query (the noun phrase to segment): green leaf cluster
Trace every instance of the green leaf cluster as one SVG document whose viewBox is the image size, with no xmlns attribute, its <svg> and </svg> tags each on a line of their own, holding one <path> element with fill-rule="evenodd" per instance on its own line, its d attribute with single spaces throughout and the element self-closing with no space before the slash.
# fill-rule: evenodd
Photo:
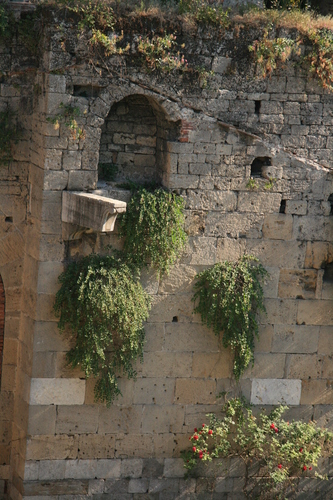
<svg viewBox="0 0 333 500">
<path fill-rule="evenodd" d="M 333 434 L 325 429 L 317 427 L 316 422 L 286 421 L 281 417 L 289 407 L 280 405 L 267 415 L 264 410 L 256 417 L 247 403 L 239 398 L 230 399 L 222 408 L 222 419 L 213 414 L 207 415 L 210 421 L 209 425 L 204 424 L 189 437 L 193 449 L 183 452 L 184 466 L 189 470 L 193 469 L 199 461 L 210 462 L 213 458 L 224 457 L 240 457 L 246 466 L 247 494 L 251 489 L 248 483 L 249 477 L 249 468 L 257 464 L 258 468 L 258 475 L 261 479 L 259 485 L 261 489 L 260 494 L 255 498 L 286 498 L 282 494 L 284 489 L 290 485 L 292 481 L 317 467 L 319 459 L 332 454 L 332 442 Z M 315 471 L 316 478 L 328 479 Z M 252 477 L 254 487 L 258 486 Z"/>
<path fill-rule="evenodd" d="M 123 216 L 120 225 L 120 236 L 125 237 L 124 250 L 128 261 L 142 267 L 148 264 L 157 270 L 158 274 L 162 275 L 169 272 L 170 267 L 174 264 L 184 247 L 187 239 L 184 229 L 184 199 L 177 195 L 158 188 L 152 192 L 141 186 L 133 195 L 127 206 L 127 211 Z"/>
<path fill-rule="evenodd" d="M 202 322 L 212 329 L 217 336 L 221 338 L 224 347 L 231 347 L 234 353 L 234 366 L 233 371 L 237 381 L 253 359 L 254 344 L 255 336 L 258 336 L 258 325 L 256 319 L 256 312 L 265 310 L 263 299 L 263 290 L 260 282 L 268 273 L 255 257 L 245 255 L 236 262 L 227 262 L 217 263 L 212 267 L 196 275 L 195 291 L 192 301 L 198 301 L 194 311 L 201 315 Z"/>
<path fill-rule="evenodd" d="M 59 280 L 61 287 L 57 293 L 54 308 L 60 319 L 58 324 L 60 331 L 67 330 L 75 340 L 75 344 L 67 354 L 67 358 L 72 367 L 81 366 L 88 378 L 91 374 L 98 378 L 95 388 L 95 394 L 96 400 L 104 401 L 109 405 L 120 392 L 116 373 L 122 370 L 130 378 L 136 375 L 133 365 L 133 361 L 142 356 L 144 337 L 143 323 L 148 317 L 150 306 L 150 299 L 140 283 L 138 274 L 134 268 L 123 261 L 120 257 L 112 256 L 101 256 L 93 254 L 77 262 L 72 262 L 60 276 Z"/>
</svg>

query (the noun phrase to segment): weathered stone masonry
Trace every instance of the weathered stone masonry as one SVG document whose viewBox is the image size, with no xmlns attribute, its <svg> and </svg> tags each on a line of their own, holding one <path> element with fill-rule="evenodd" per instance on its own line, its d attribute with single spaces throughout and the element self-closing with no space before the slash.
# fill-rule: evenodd
<svg viewBox="0 0 333 500">
<path fill-rule="evenodd" d="M 216 72 L 207 90 L 172 76 L 159 79 L 129 66 L 132 81 L 108 75 L 97 76 L 85 65 L 75 64 L 73 53 L 64 52 L 57 41 L 59 33 L 51 33 L 50 45 L 28 81 L 2 83 L 0 106 L 20 109 L 24 136 L 15 148 L 14 162 L 0 171 L 0 270 L 6 295 L 5 334 L 0 402 L 1 455 L 0 470 L 1 486 L 10 498 L 93 499 L 157 499 L 242 498 L 243 466 L 236 461 L 227 464 L 229 472 L 203 469 L 199 478 L 185 481 L 180 451 L 188 446 L 188 434 L 212 411 L 220 411 L 217 396 L 221 391 L 241 392 L 256 405 L 272 405 L 284 400 L 290 407 L 289 418 L 315 419 L 330 427 L 333 401 L 332 362 L 333 349 L 332 284 L 328 265 L 333 262 L 332 235 L 332 124 L 333 98 L 291 64 L 270 80 L 256 79 L 251 65 L 245 76 L 231 56 L 232 33 L 228 33 L 225 40 L 199 38 L 186 44 L 190 55 Z M 93 381 L 66 366 L 67 339 L 59 335 L 52 307 L 58 286 L 57 279 L 67 259 L 94 251 L 103 252 L 108 244 L 121 247 L 117 234 L 88 233 L 69 241 L 76 230 L 61 221 L 62 190 L 87 191 L 127 200 L 129 193 L 97 178 L 98 162 L 115 162 L 120 179 L 144 180 L 153 178 L 185 197 L 189 246 L 179 262 L 161 282 L 148 272 L 142 280 L 155 301 L 146 328 L 147 339 L 143 365 L 138 364 L 137 381 L 121 379 L 122 396 L 109 408 L 93 402 Z M 247 370 L 238 387 L 232 379 L 232 358 L 230 352 L 220 349 L 214 334 L 202 325 L 191 304 L 193 279 L 197 272 L 219 261 L 239 258 L 244 252 L 256 255 L 271 274 L 264 291 L 267 314 L 260 317 L 260 339 L 256 347 L 254 368 Z M 57 128 L 46 119 L 59 113 L 60 102 L 80 107 L 79 125 L 84 129 L 84 137 L 76 140 L 63 122 Z M 28 63 L 16 60 L 13 49 L 2 48 L 1 61 L 13 70 Z M 316 481 L 308 478 L 299 489 L 309 488 L 305 498 L 316 497 Z M 258 187 L 252 190 L 248 186 L 251 170 Z M 72 41 L 77 52 L 83 48 L 76 39 Z M 229 64 L 236 64 L 234 71 L 228 71 Z M 176 90 L 187 90 L 181 98 Z M 57 70 L 66 64 L 62 75 Z M 330 472 L 329 462 L 322 467 Z M 266 185 L 274 178 L 272 188 Z"/>
</svg>

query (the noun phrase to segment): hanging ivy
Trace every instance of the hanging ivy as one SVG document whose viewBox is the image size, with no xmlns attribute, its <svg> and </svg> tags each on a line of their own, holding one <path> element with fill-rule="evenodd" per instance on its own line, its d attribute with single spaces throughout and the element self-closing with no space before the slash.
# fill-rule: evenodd
<svg viewBox="0 0 333 500">
<path fill-rule="evenodd" d="M 125 237 L 124 250 L 128 260 L 142 267 L 148 264 L 157 270 L 158 274 L 162 275 L 168 272 L 170 268 L 175 262 L 184 248 L 187 238 L 184 228 L 184 199 L 175 194 L 158 188 L 153 191 L 140 187 L 133 195 L 122 218 L 120 226 L 120 235 Z"/>
<path fill-rule="evenodd" d="M 72 262 L 60 276 L 59 280 L 61 287 L 57 293 L 54 308 L 60 319 L 58 325 L 62 333 L 67 327 L 76 344 L 67 354 L 67 360 L 73 367 L 80 366 L 84 371 L 87 378 L 92 375 L 98 378 L 95 388 L 95 399 L 106 402 L 108 406 L 120 392 L 118 385 L 117 374 L 122 369 L 130 379 L 137 375 L 132 363 L 138 358 L 142 357 L 144 337 L 143 323 L 148 317 L 150 306 L 150 298 L 140 285 L 138 272 L 119 257 L 113 256 L 101 256 L 93 254 L 77 262 Z"/>
<path fill-rule="evenodd" d="M 233 371 L 237 381 L 253 359 L 254 343 L 256 335 L 258 338 L 258 325 L 256 319 L 256 312 L 265 310 L 263 299 L 263 291 L 260 280 L 269 274 L 267 272 L 257 259 L 251 256 L 245 256 L 236 262 L 224 262 L 216 264 L 211 268 L 199 273 L 196 277 L 195 292 L 192 300 L 198 303 L 194 310 L 201 315 L 202 322 L 212 329 L 217 336 L 221 338 L 224 348 L 231 347 L 234 353 L 234 367 Z"/>
</svg>

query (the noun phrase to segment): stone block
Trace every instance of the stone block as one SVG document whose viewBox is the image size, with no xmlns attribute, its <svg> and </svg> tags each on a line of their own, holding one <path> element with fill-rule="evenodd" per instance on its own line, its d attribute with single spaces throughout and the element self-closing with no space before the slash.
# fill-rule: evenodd
<svg viewBox="0 0 333 500">
<path fill-rule="evenodd" d="M 165 325 L 165 344 L 164 348 L 166 351 L 195 352 L 213 352 L 217 353 L 219 350 L 218 340 L 212 331 L 212 330 L 199 323 L 182 323 L 172 322 Z"/>
<path fill-rule="evenodd" d="M 263 237 L 275 240 L 275 239 L 282 240 L 291 240 L 293 237 L 293 218 L 291 215 L 279 214 L 272 214 L 265 217 L 262 229 Z"/>
<path fill-rule="evenodd" d="M 275 325 L 272 346 L 272 352 L 299 353 L 317 353 L 319 333 L 319 327 L 296 325 Z"/>
<path fill-rule="evenodd" d="M 281 77 L 272 76 L 267 82 L 267 92 L 270 93 L 284 93 L 286 89 L 286 77 L 283 76 Z"/>
<path fill-rule="evenodd" d="M 122 458 L 128 458 L 133 457 L 142 458 L 149 457 L 153 455 L 153 436 L 148 434 L 142 434 L 141 430 L 139 434 L 121 434 L 117 435 L 116 439 L 116 443 L 117 457 Z"/>
<path fill-rule="evenodd" d="M 318 354 L 329 354 L 329 355 L 333 353 L 333 334 L 332 327 L 330 326 L 328 327 L 320 327 L 319 332 L 318 350 Z"/>
<path fill-rule="evenodd" d="M 287 377 L 295 379 L 316 379 L 321 378 L 322 368 L 323 363 L 322 358 L 314 354 L 292 354 L 288 356 L 287 369 Z"/>
<path fill-rule="evenodd" d="M 44 174 L 44 189 L 47 190 L 54 190 L 52 191 L 58 190 L 62 191 L 66 188 L 68 181 L 68 172 L 64 171 L 56 170 L 57 171 L 50 170 L 46 170 Z"/>
<path fill-rule="evenodd" d="M 326 266 L 325 264 L 333 261 L 333 246 L 331 243 L 318 241 L 308 241 L 306 244 L 305 267 L 308 268 L 320 269 Z"/>
<path fill-rule="evenodd" d="M 134 393 L 133 404 L 156 404 L 158 405 L 171 404 L 173 403 L 174 396 L 175 378 L 141 378 L 136 380 L 135 384 Z"/>
<path fill-rule="evenodd" d="M 57 93 L 64 94 L 66 91 L 66 76 L 64 75 L 49 74 L 48 77 L 48 88 L 50 93 Z"/>
<path fill-rule="evenodd" d="M 190 236 L 188 240 L 188 244 L 186 249 L 183 255 L 181 262 L 192 265 L 213 265 L 216 261 L 216 248 L 217 242 L 216 238 L 209 238 L 198 236 Z"/>
<path fill-rule="evenodd" d="M 333 404 L 333 380 L 302 380 L 302 392 L 300 404 L 304 405 L 309 404 L 313 405 L 318 404 Z"/>
<path fill-rule="evenodd" d="M 240 192 L 238 199 L 238 211 L 242 212 L 246 212 L 264 214 L 275 212 L 278 212 L 279 210 L 281 199 L 281 195 L 278 193 L 267 193 L 245 192 Z"/>
<path fill-rule="evenodd" d="M 216 399 L 216 380 L 192 379 L 176 379 L 175 404 L 203 404 L 214 403 Z"/>
<path fill-rule="evenodd" d="M 141 374 L 144 377 L 191 377 L 192 353 L 157 352 L 147 352 L 144 357 L 144 361 Z"/>
<path fill-rule="evenodd" d="M 274 332 L 274 328 L 273 325 L 259 325 L 259 338 L 255 338 L 255 351 L 256 353 L 267 352 L 271 352 L 272 341 Z"/>
<path fill-rule="evenodd" d="M 189 191 L 186 201 L 186 207 L 195 210 L 216 210 L 220 211 L 227 212 L 236 210 L 237 200 L 237 193 L 230 191 L 197 191 Z"/>
<path fill-rule="evenodd" d="M 50 170 L 52 171 L 57 170 L 61 170 L 62 164 L 62 154 L 63 154 L 62 150 L 56 149 L 49 149 L 45 151 L 45 155 L 44 166 L 45 170 Z"/>
<path fill-rule="evenodd" d="M 187 294 L 173 295 L 169 295 L 162 295 L 154 296 L 150 314 L 148 321 L 154 323 L 160 323 L 176 321 L 180 323 L 187 322 L 198 322 L 200 317 L 193 315 L 193 304 L 191 301 L 192 294 Z M 173 319 L 177 317 L 177 321 Z"/>
<path fill-rule="evenodd" d="M 293 325 L 296 323 L 297 307 L 297 300 L 279 299 L 265 299 L 266 314 L 260 314 L 260 322 L 264 324 L 270 324 L 279 325 L 277 324 Z"/>
<path fill-rule="evenodd" d="M 177 478 L 171 478 L 155 479 L 155 478 L 150 480 L 149 485 L 149 493 L 152 494 L 160 493 L 160 498 L 165 498 L 165 494 L 168 493 L 177 493 L 179 489 L 179 479 Z M 163 496 L 161 496 L 161 492 L 163 492 Z"/>
<path fill-rule="evenodd" d="M 66 460 L 65 479 L 87 479 L 96 477 L 96 472 L 97 460 Z"/>
<path fill-rule="evenodd" d="M 76 379 L 34 378 L 31 381 L 30 405 L 49 405 L 53 404 L 62 405 L 80 405 L 84 403 L 85 387 L 85 380 Z"/>
<path fill-rule="evenodd" d="M 233 361 L 234 355 L 231 349 L 227 349 L 221 348 L 221 351 L 218 353 L 209 353 L 195 352 L 193 353 L 192 374 L 192 378 L 211 378 L 216 379 L 227 378 L 232 376 L 233 365 Z"/>
<path fill-rule="evenodd" d="M 148 458 L 143 460 L 142 478 L 143 477 L 160 477 L 163 475 L 164 465 L 164 460 L 162 459 Z"/>
<path fill-rule="evenodd" d="M 100 459 L 108 459 L 114 457 L 115 443 L 115 439 L 114 435 L 108 434 L 98 435 L 100 434 L 82 434 L 79 436 L 79 440 L 78 449 L 79 447 L 78 458 L 81 459 L 91 459 L 95 458 Z M 98 475 L 99 467 L 103 468 L 104 460 L 98 460 L 96 472 Z M 106 460 L 107 464 L 111 461 Z M 100 465 L 99 462 L 103 462 Z"/>
<path fill-rule="evenodd" d="M 38 480 L 62 480 L 65 476 L 65 472 L 67 460 L 41 460 L 39 463 L 39 471 Z"/>
<path fill-rule="evenodd" d="M 65 480 L 63 481 L 44 481 L 28 482 L 24 484 L 25 499 L 34 500 L 57 500 L 64 498 L 60 495 L 65 495 L 76 499 L 81 498 L 87 495 L 89 482 L 82 480 Z"/>
<path fill-rule="evenodd" d="M 47 460 L 70 459 L 76 458 L 78 451 L 78 441 L 72 436 L 61 436 L 48 435 L 44 436 L 38 436 L 27 439 L 27 451 L 26 460 Z"/>
<path fill-rule="evenodd" d="M 128 492 L 131 493 L 136 493 L 140 494 L 145 493 L 148 491 L 149 481 L 148 479 L 130 479 L 129 483 Z"/>
<path fill-rule="evenodd" d="M 110 479 L 105 481 L 105 486 L 104 493 L 107 493 L 111 495 L 100 495 L 94 498 L 97 500 L 102 500 L 106 498 L 113 500 L 131 500 L 132 496 L 129 494 L 127 494 L 128 490 L 129 479 Z"/>
<path fill-rule="evenodd" d="M 131 478 L 129 479 L 137 478 L 141 477 L 142 473 L 143 464 L 143 460 L 141 459 L 123 459 L 121 462 L 121 467 L 120 471 L 122 479 L 123 478 Z"/>
<path fill-rule="evenodd" d="M 142 432 L 150 434 L 155 433 L 159 434 L 171 432 L 172 433 L 182 432 L 184 423 L 185 408 L 182 406 L 165 405 L 161 406 L 154 405 L 154 406 L 148 405 L 144 407 L 142 422 Z"/>
<path fill-rule="evenodd" d="M 300 404 L 302 382 L 299 380 L 269 379 L 254 379 L 252 382 L 251 403 L 254 404 L 275 405 L 279 404 L 296 405 Z"/>
<path fill-rule="evenodd" d="M 272 266 L 282 268 L 292 269 L 303 268 L 306 250 L 306 244 L 298 241 L 287 241 L 287 242 L 276 240 L 265 240 L 247 239 L 244 243 L 246 246 L 246 253 L 256 256 L 264 266 Z"/>
<path fill-rule="evenodd" d="M 39 465 L 40 461 L 27 461 L 25 462 L 24 475 L 24 480 L 27 481 L 31 481 L 38 480 Z"/>
<path fill-rule="evenodd" d="M 63 169 L 67 171 L 75 170 L 79 170 L 81 167 L 81 152 L 77 151 L 64 151 L 63 154 L 63 159 L 62 166 L 63 164 Z"/>
<path fill-rule="evenodd" d="M 280 270 L 279 288 L 278 289 L 279 297 L 284 298 L 289 298 L 308 299 L 315 298 L 316 294 L 317 280 L 317 270 Z"/>
<path fill-rule="evenodd" d="M 99 406 L 92 406 L 84 405 L 78 409 L 77 406 L 67 405 L 65 406 L 59 406 L 57 413 L 56 426 L 56 434 L 72 434 L 93 433 L 97 433 L 98 426 Z"/>
<path fill-rule="evenodd" d="M 103 459 L 101 460 L 97 460 L 96 471 L 96 477 L 99 478 L 107 479 L 114 478 L 120 478 L 121 476 L 121 465 L 122 461 L 119 459 L 107 460 Z"/>
<path fill-rule="evenodd" d="M 192 175 L 170 174 L 169 176 L 168 183 L 168 187 L 171 189 L 194 189 L 198 188 L 199 180 L 199 176 L 197 175 Z"/>
<path fill-rule="evenodd" d="M 50 406 L 29 406 L 28 432 L 29 435 L 50 435 L 55 434 L 56 407 L 57 406 L 52 405 Z"/>
<path fill-rule="evenodd" d="M 178 477 L 183 478 L 185 473 L 184 464 L 184 463 L 183 459 L 179 458 L 166 458 L 164 464 L 164 471 L 163 473 L 164 477 L 174 477 L 172 478 Z"/>
<path fill-rule="evenodd" d="M 269 378 L 283 378 L 284 374 L 286 356 L 283 354 L 259 353 L 254 353 L 254 365 L 252 366 L 250 365 L 247 369 L 244 376 L 246 378 L 268 379 Z"/>
<path fill-rule="evenodd" d="M 79 170 L 77 171 L 70 171 L 68 181 L 68 190 L 74 190 L 72 191 L 81 190 L 85 191 L 91 189 L 95 189 L 97 180 L 97 171 L 83 171 Z"/>
<path fill-rule="evenodd" d="M 222 238 L 218 238 L 217 242 L 216 257 L 216 261 L 219 262 L 227 260 L 230 261 L 236 261 L 244 255 L 245 251 L 245 246 L 246 242 L 244 239 Z"/>
<path fill-rule="evenodd" d="M 67 351 L 69 344 L 68 339 L 60 335 L 56 322 L 37 322 L 35 326 L 34 342 L 34 346 L 33 348 L 34 352 L 63 351 Z"/>
<path fill-rule="evenodd" d="M 269 274 L 267 276 L 262 284 L 264 295 L 267 298 L 276 298 L 278 295 L 278 287 L 280 271 L 279 268 L 275 267 L 270 267 L 266 266 L 266 269 Z"/>
<path fill-rule="evenodd" d="M 123 407 L 111 406 L 110 408 L 100 407 L 98 431 L 99 434 L 112 433 L 126 433 L 130 432 L 134 433 L 138 433 L 141 427 L 142 407 L 140 406 Z"/>
<path fill-rule="evenodd" d="M 225 57 L 221 56 L 216 56 L 213 58 L 212 67 L 212 71 L 215 73 L 220 74 L 224 74 L 228 69 L 232 61 L 232 58 Z"/>
<path fill-rule="evenodd" d="M 285 213 L 287 214 L 296 215 L 306 215 L 307 213 L 307 201 L 303 201 L 299 200 L 296 201 L 292 200 L 287 200 L 286 203 Z"/>
<path fill-rule="evenodd" d="M 294 237 L 299 240 L 303 240 L 332 241 L 333 237 L 333 223 L 330 217 L 312 217 L 295 217 L 294 226 Z"/>
<path fill-rule="evenodd" d="M 248 214 L 245 218 L 243 214 L 235 213 L 227 213 L 209 212 L 207 218 L 205 231 L 205 235 L 209 236 L 235 238 L 243 237 L 252 238 L 260 238 L 263 219 L 260 214 Z"/>
<path fill-rule="evenodd" d="M 302 324 L 309 325 L 333 325 L 333 301 L 329 300 L 322 301 L 320 300 L 304 300 L 298 302 L 297 320 L 297 324 L 302 325 Z"/>
<path fill-rule="evenodd" d="M 145 337 L 144 352 L 152 352 L 161 351 L 164 344 L 165 329 L 165 325 L 160 323 L 155 324 L 153 323 L 147 323 L 145 326 Z"/>
</svg>

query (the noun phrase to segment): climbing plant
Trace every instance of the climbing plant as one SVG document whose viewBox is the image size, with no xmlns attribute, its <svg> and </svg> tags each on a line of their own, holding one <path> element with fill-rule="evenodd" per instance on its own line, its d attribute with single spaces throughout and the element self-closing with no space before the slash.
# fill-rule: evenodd
<svg viewBox="0 0 333 500">
<path fill-rule="evenodd" d="M 202 322 L 212 329 L 217 336 L 221 338 L 224 347 L 230 347 L 234 353 L 234 375 L 238 380 L 253 359 L 254 343 L 255 338 L 258 334 L 258 326 L 255 314 L 259 311 L 265 311 L 263 300 L 263 290 L 260 282 L 268 273 L 256 258 L 246 255 L 236 262 L 224 262 L 216 264 L 212 267 L 196 275 L 195 292 L 192 300 L 197 303 L 194 311 L 201 315 Z"/>
<path fill-rule="evenodd" d="M 275 499 L 286 499 L 286 488 L 294 485 L 299 477 L 315 473 L 316 479 L 328 479 L 315 471 L 320 458 L 331 455 L 333 434 L 325 429 L 318 427 L 315 422 L 287 421 L 281 417 L 289 407 L 281 405 L 268 414 L 262 410 L 256 418 L 249 406 L 244 400 L 237 398 L 229 400 L 222 408 L 222 417 L 218 417 L 214 414 L 209 414 L 209 423 L 194 429 L 194 433 L 190 436 L 191 446 L 190 450 L 183 452 L 184 465 L 189 472 L 200 462 L 210 462 L 213 458 L 230 457 L 239 457 L 245 465 L 245 483 L 243 488 L 246 498 Z M 256 466 L 259 473 L 253 475 Z"/>
<path fill-rule="evenodd" d="M 58 325 L 61 332 L 66 329 L 75 340 L 75 344 L 67 354 L 67 361 L 74 367 L 81 366 L 88 378 L 91 374 L 98 378 L 95 388 L 95 398 L 110 405 L 114 398 L 120 394 L 117 377 L 117 373 L 122 369 L 129 378 L 135 377 L 136 373 L 132 363 L 142 356 L 144 337 L 143 322 L 147 319 L 150 306 L 150 300 L 139 281 L 139 275 L 136 269 L 128 264 L 119 256 L 101 256 L 93 254 L 79 261 L 70 263 L 59 278 L 61 287 L 56 296 L 54 308 L 56 313 L 60 318 Z"/>
<path fill-rule="evenodd" d="M 120 223 L 120 235 L 125 237 L 124 250 L 128 260 L 140 266 L 151 265 L 161 275 L 166 274 L 179 256 L 185 245 L 187 238 L 184 229 L 184 200 L 179 195 L 160 189 L 150 191 L 145 188 L 140 188 L 134 192 Z"/>
</svg>

